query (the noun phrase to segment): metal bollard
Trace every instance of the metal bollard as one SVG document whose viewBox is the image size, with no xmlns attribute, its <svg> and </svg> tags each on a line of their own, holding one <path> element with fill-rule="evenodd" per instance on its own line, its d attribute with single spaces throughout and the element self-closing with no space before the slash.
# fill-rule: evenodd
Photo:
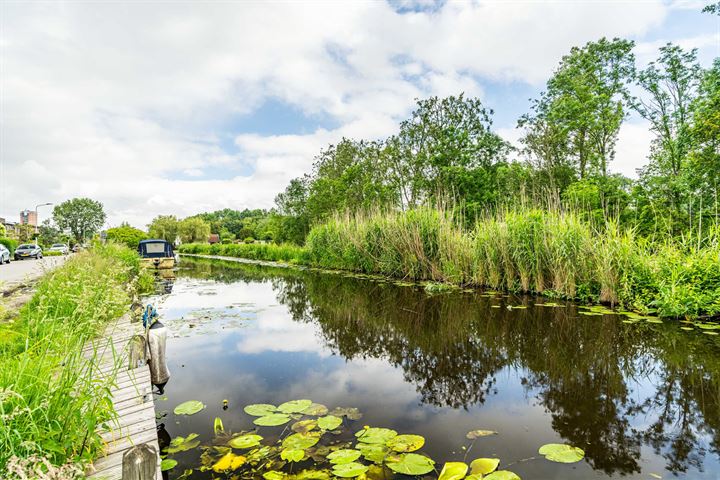
<svg viewBox="0 0 720 480">
<path fill-rule="evenodd" d="M 129 349 L 128 362 L 128 369 L 131 370 L 142 366 L 147 363 L 146 344 L 145 336 L 135 335 L 130 339 L 128 349 Z"/>
<path fill-rule="evenodd" d="M 156 449 L 152 446 L 147 444 L 141 444 L 132 447 L 123 454 L 122 465 L 122 480 L 155 480 L 156 476 L 158 457 Z"/>
</svg>

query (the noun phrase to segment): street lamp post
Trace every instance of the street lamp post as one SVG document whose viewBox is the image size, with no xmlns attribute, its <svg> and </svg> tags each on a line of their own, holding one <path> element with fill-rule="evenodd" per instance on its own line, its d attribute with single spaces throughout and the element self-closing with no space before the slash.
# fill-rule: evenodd
<svg viewBox="0 0 720 480">
<path fill-rule="evenodd" d="M 38 208 L 42 206 L 48 206 L 53 204 L 49 202 L 45 203 L 36 205 L 35 210 L 35 215 L 36 213 L 35 220 L 36 221 L 35 228 L 35 232 L 37 235 L 38 231 L 39 220 L 38 213 Z M 36 245 L 37 243 L 37 238 L 36 240 Z"/>
</svg>

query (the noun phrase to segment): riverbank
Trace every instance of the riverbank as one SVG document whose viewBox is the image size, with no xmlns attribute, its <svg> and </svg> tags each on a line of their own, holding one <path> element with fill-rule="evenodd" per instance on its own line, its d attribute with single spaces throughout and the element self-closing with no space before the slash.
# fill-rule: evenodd
<svg viewBox="0 0 720 480">
<path fill-rule="evenodd" d="M 110 388 L 115 379 L 108 377 L 100 383 L 93 375 L 100 359 L 82 352 L 86 343 L 103 331 L 108 323 L 126 312 L 140 276 L 140 262 L 136 254 L 128 248 L 115 245 L 99 245 L 70 259 L 65 264 L 49 272 L 38 282 L 34 295 L 13 320 L 0 326 L 0 416 L 0 476 L 14 478 L 38 468 L 69 478 L 82 473 L 81 465 L 91 461 L 102 447 L 103 441 L 95 429 L 115 416 L 110 399 Z"/>
<path fill-rule="evenodd" d="M 704 237 L 679 241 L 666 239 L 650 240 L 636 237 L 631 231 L 622 231 L 615 223 L 594 227 L 573 214 L 535 210 L 516 211 L 477 221 L 472 230 L 464 230 L 445 213 L 426 208 L 404 212 L 378 213 L 361 216 L 337 217 L 311 230 L 305 246 L 261 244 L 237 244 L 221 245 L 191 244 L 180 246 L 179 252 L 286 262 L 322 268 L 382 275 L 416 281 L 430 281 L 516 292 L 524 292 L 591 303 L 604 303 L 643 313 L 655 313 L 663 317 L 692 318 L 720 315 L 720 246 L 717 229 L 710 229 Z"/>
</svg>

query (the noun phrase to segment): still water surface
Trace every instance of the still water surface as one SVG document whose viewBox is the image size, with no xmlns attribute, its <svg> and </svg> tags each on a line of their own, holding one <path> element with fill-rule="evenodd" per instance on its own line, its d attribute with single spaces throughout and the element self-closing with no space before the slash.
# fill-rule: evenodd
<svg viewBox="0 0 720 480">
<path fill-rule="evenodd" d="M 500 434 L 479 439 L 466 459 L 498 456 L 502 466 L 526 479 L 665 478 L 720 479 L 720 338 L 679 330 L 678 324 L 625 324 L 615 315 L 585 316 L 572 303 L 556 308 L 536 306 L 544 299 L 466 292 L 429 295 L 420 288 L 339 275 L 212 260 L 183 259 L 170 293 L 152 298 L 170 332 L 168 352 L 172 377 L 163 396 L 156 397 L 156 409 L 170 437 L 197 432 L 205 443 L 213 437 L 213 419 L 220 416 L 227 431 L 253 430 L 252 418 L 243 412 L 243 406 L 254 403 L 278 404 L 291 399 L 308 398 L 331 407 L 358 407 L 365 417 L 352 423 L 353 431 L 370 424 L 425 436 L 427 442 L 422 451 L 439 463 L 465 458 L 466 432 L 475 429 L 495 430 Z M 585 449 L 586 459 L 572 465 L 552 463 L 537 455 L 538 446 L 550 442 L 571 444 Z M 183 470 L 200 466 L 198 449 L 172 456 L 180 463 L 168 476 L 177 477 Z M 201 400 L 208 408 L 192 416 L 175 416 L 171 410 L 185 400 Z M 212 478 L 211 472 L 194 472 L 191 478 Z M 223 398 L 228 400 L 228 410 L 222 408 Z"/>
</svg>

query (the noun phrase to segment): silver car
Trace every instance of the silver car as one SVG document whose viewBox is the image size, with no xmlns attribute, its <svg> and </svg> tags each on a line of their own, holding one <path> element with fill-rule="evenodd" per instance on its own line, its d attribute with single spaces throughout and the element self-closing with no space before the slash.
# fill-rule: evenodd
<svg viewBox="0 0 720 480">
<path fill-rule="evenodd" d="M 0 244 L 0 264 L 6 263 L 10 263 L 11 257 L 10 253 L 6 246 L 4 244 Z"/>
<path fill-rule="evenodd" d="M 67 255 L 69 253 L 69 249 L 68 245 L 61 243 L 57 243 L 52 245 L 50 249 L 47 251 L 52 252 L 59 252 L 63 255 Z"/>
</svg>

